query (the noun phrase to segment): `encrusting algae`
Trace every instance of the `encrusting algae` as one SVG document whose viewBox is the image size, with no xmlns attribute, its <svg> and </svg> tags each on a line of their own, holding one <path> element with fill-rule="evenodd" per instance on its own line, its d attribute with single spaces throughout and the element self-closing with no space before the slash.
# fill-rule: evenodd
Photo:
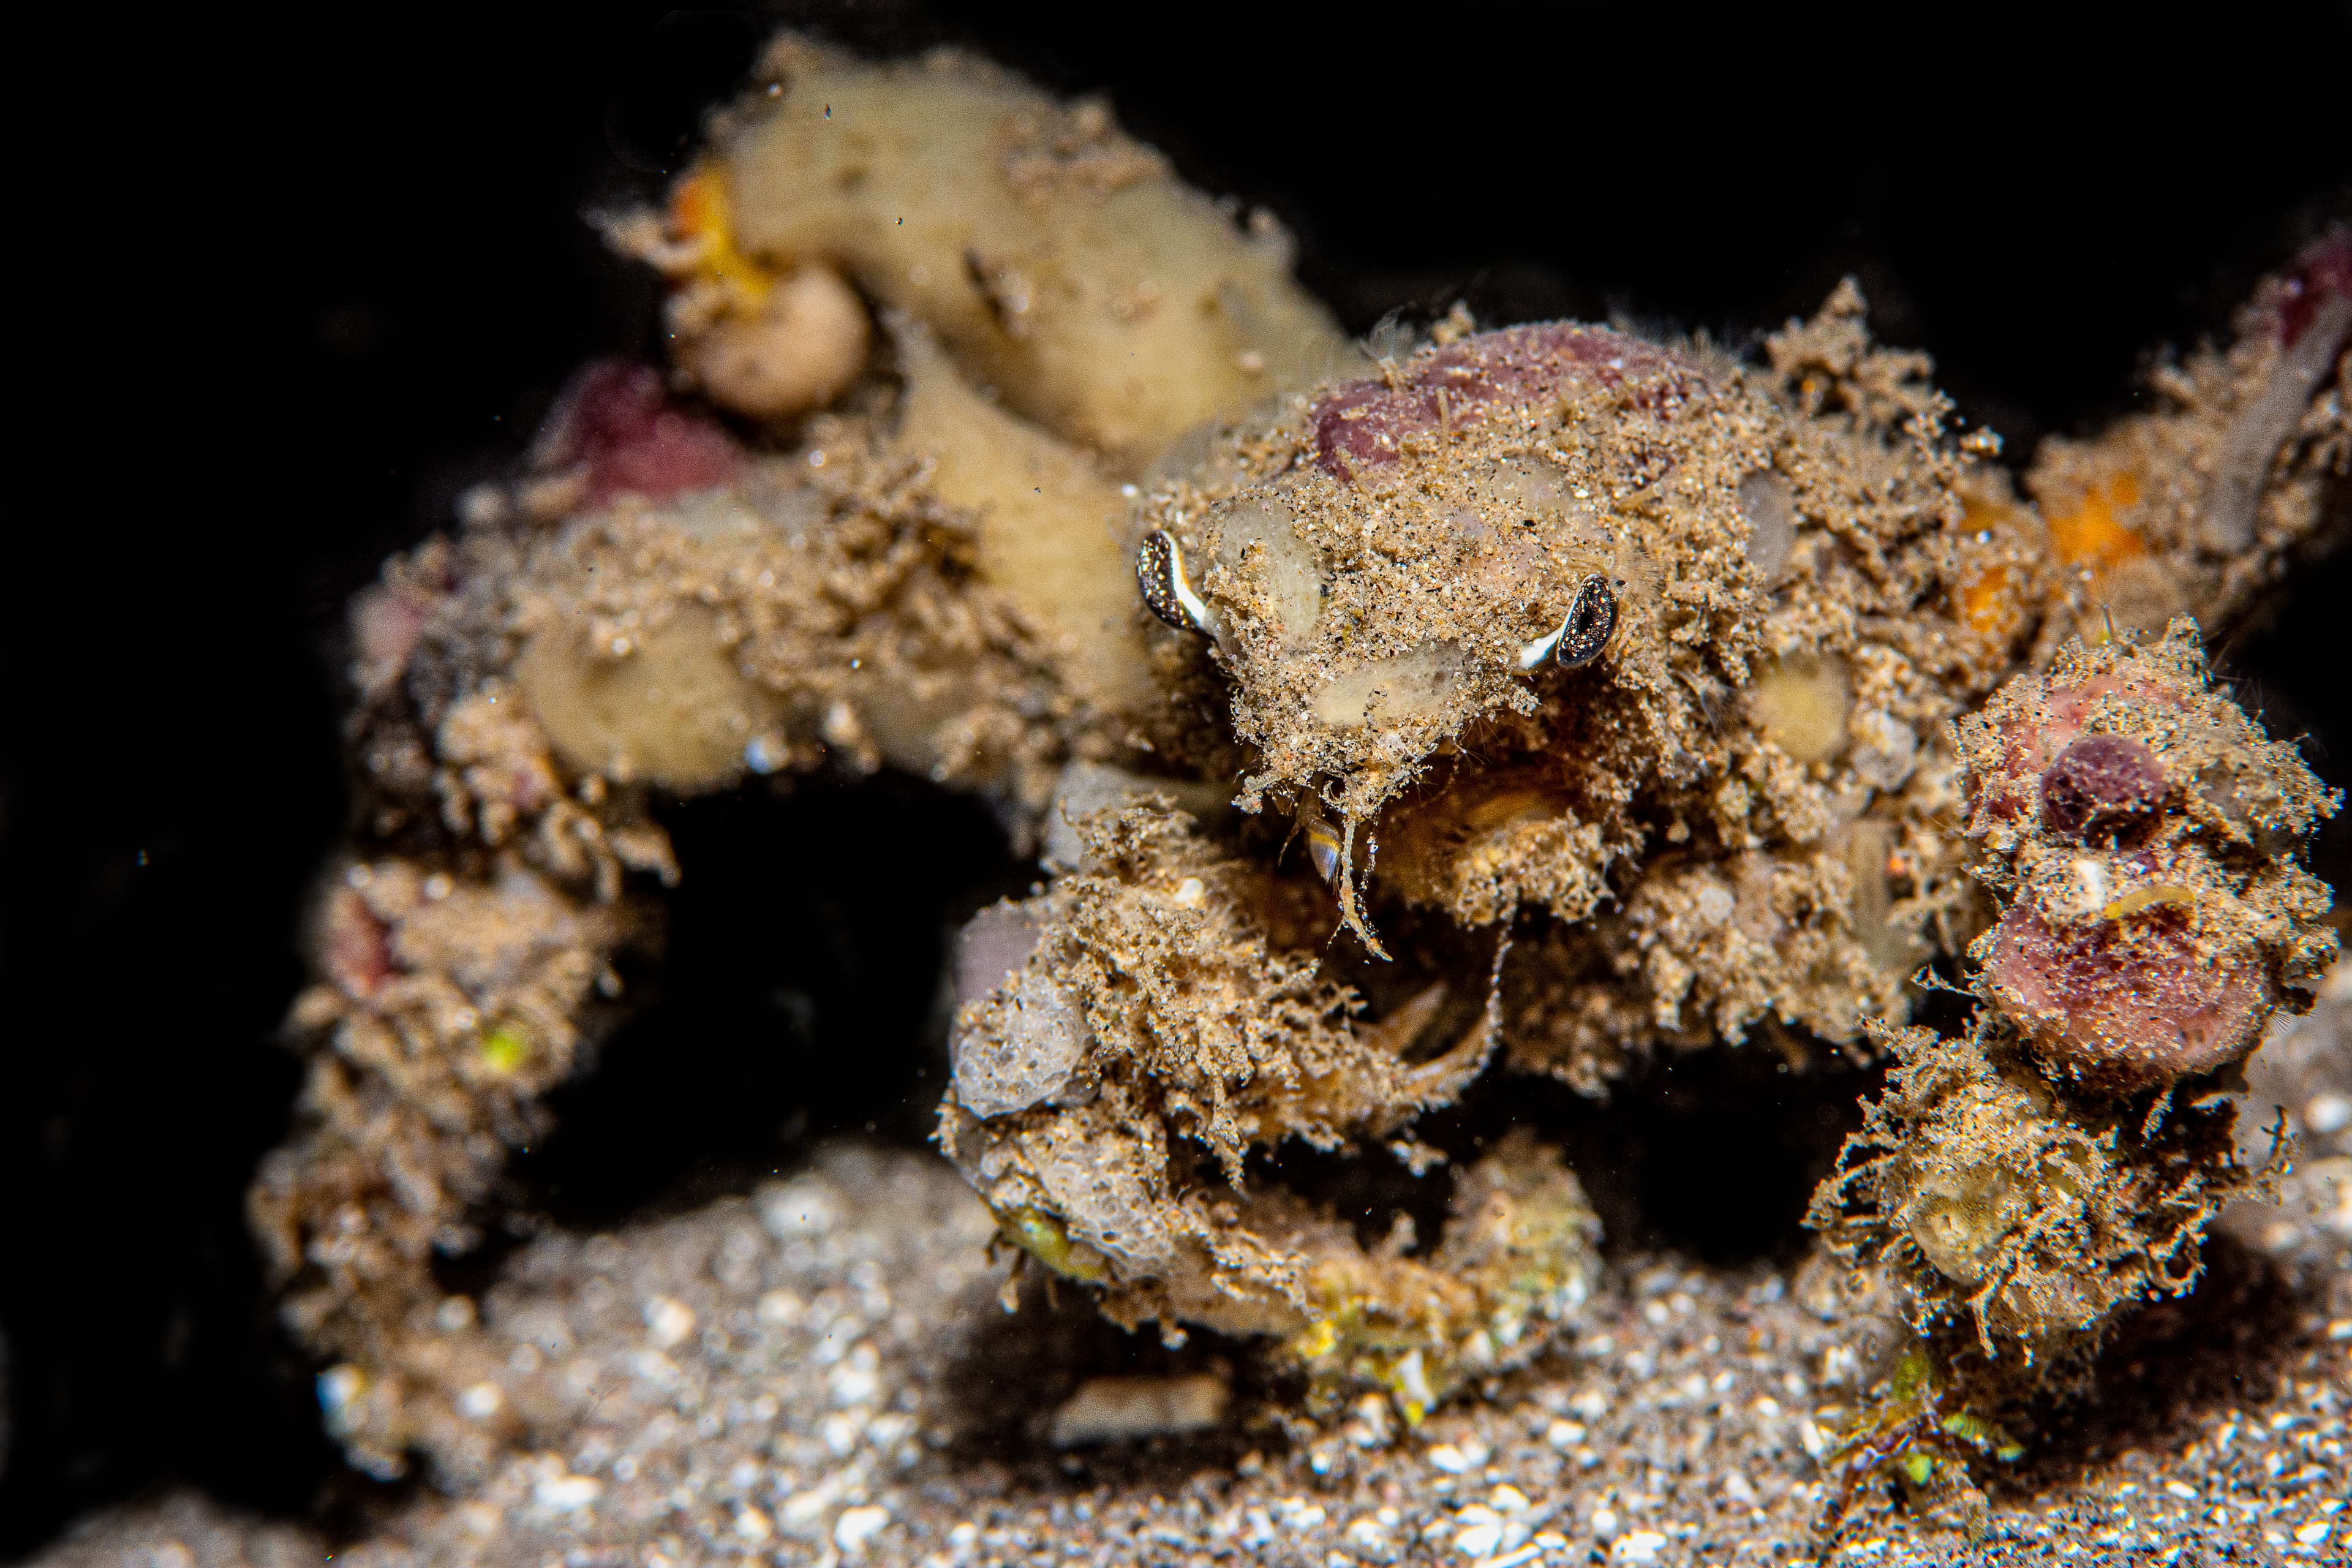
<svg viewBox="0 0 2352 1568">
<path fill-rule="evenodd" d="M 432 1260 L 470 1246 L 547 1091 L 583 1067 L 619 996 L 615 957 L 655 940 L 675 865 L 649 803 L 767 776 L 899 769 L 983 797 L 1049 879 L 965 931 L 940 1143 L 992 1212 L 1000 1241 L 1129 1323 L 1258 1335 L 1324 1398 L 1379 1389 L 1408 1417 L 1546 1347 L 1596 1280 L 1598 1226 L 1563 1152 L 1523 1128 L 1462 1163 L 1441 1233 L 1369 1243 L 1265 1158 L 1286 1143 L 1426 1163 L 1409 1129 L 1494 1071 L 1547 1075 L 1598 1095 L 1647 1053 L 1746 1041 L 1894 1052 L 1895 1072 L 1813 1211 L 1832 1245 L 1896 1279 L 1923 1348 L 1853 1451 L 1919 1480 L 1948 1448 L 2001 1450 L 1988 1419 L 2139 1300 L 2186 1289 L 2214 1205 L 2252 1179 L 2231 1157 L 2231 1072 L 2329 959 L 2328 895 L 2297 857 L 2332 798 L 2206 678 L 2190 608 L 2219 632 L 2325 530 L 2352 455 L 2340 384 L 2352 300 L 2334 234 L 2248 307 L 2236 344 L 2164 373 L 2164 406 L 2091 442 L 2053 443 L 2017 492 L 1982 431 L 1958 437 L 1924 357 L 1874 344 L 1853 284 L 1748 357 L 1569 321 L 1479 329 L 1458 310 L 1419 343 L 1353 344 L 1290 278 L 1285 237 L 1187 188 L 1094 103 L 1065 105 L 961 55 L 875 66 L 787 37 L 660 211 L 611 221 L 614 243 L 668 279 L 672 367 L 592 366 L 552 415 L 530 472 L 467 497 L 461 531 L 394 562 L 357 605 L 359 841 L 316 920 L 317 981 L 295 1012 L 314 1062 L 302 1125 L 257 1184 L 253 1206 L 346 1447 L 385 1474 L 418 1451 L 461 1475 L 520 1432 L 448 1413 L 487 1349 L 433 1318 Z M 1907 1028 L 1922 967 L 1944 960 L 1980 1001 L 1963 1038 Z"/>
</svg>

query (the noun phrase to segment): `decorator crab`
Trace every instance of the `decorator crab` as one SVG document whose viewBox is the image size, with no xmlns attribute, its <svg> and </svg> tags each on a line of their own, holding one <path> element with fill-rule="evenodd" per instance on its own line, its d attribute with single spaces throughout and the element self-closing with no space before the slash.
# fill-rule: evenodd
<svg viewBox="0 0 2352 1568">
<path fill-rule="evenodd" d="M 2018 489 L 1984 431 L 1958 437 L 1924 356 L 1876 346 L 1852 284 L 1745 356 L 1601 324 L 1439 322 L 1358 344 L 1294 280 L 1279 227 L 1190 190 L 1096 103 L 1064 104 L 962 55 L 874 65 L 785 37 L 660 210 L 608 219 L 614 244 L 668 280 L 669 364 L 588 368 L 551 417 L 530 471 L 468 495 L 459 530 L 394 560 L 354 608 L 361 819 L 322 898 L 298 1026 L 312 1055 L 303 1121 L 253 1193 L 296 1331 L 331 1358 L 330 1415 L 354 1456 L 389 1471 L 417 1447 L 461 1469 L 529 1423 L 454 1419 L 446 1393 L 495 1374 L 478 1335 L 420 1331 L 435 1255 L 466 1248 L 554 1086 L 585 1068 L 621 991 L 614 957 L 653 928 L 677 868 L 647 803 L 765 776 L 902 769 L 984 798 L 1041 868 L 1034 896 L 986 909 L 961 935 L 940 1142 L 1016 1248 L 1125 1321 L 1263 1336 L 1324 1392 L 1385 1390 L 1409 1416 L 1541 1348 L 1592 1286 L 1598 1226 L 1563 1151 L 1524 1128 L 1461 1165 L 1442 1233 L 1368 1241 L 1263 1158 L 1287 1141 L 1428 1163 L 1407 1130 L 1486 1073 L 1544 1074 L 1596 1095 L 1644 1054 L 1712 1045 L 1895 1047 L 1904 1064 L 1814 1211 L 1833 1244 L 1895 1274 L 1938 1369 L 1980 1341 L 2002 1369 L 2068 1363 L 2136 1300 L 2187 1287 L 2205 1216 L 2247 1177 L 2229 1152 L 2230 1073 L 2333 955 L 2327 893 L 2298 858 L 2333 797 L 2207 679 L 2199 639 L 2231 624 L 2340 514 L 2352 447 L 2342 372 L 2352 325 L 2352 234 L 2325 236 L 2243 310 L 2235 341 L 2168 369 L 2153 405 L 2091 442 L 2051 441 Z M 1924 1361 L 1864 1467 L 1924 1465 L 1946 1375 Z M 1981 999 L 1965 1039 L 1908 1031 L 1916 973 L 1938 959 Z"/>
</svg>

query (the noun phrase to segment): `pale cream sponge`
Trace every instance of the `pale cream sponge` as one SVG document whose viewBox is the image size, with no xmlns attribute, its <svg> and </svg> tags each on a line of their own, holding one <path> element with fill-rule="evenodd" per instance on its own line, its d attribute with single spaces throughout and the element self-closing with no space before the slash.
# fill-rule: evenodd
<svg viewBox="0 0 2352 1568">
<path fill-rule="evenodd" d="M 1136 581 L 1126 532 L 1131 503 L 1087 453 L 1013 416 L 971 387 L 922 327 L 900 319 L 893 324 L 905 384 L 895 443 L 900 452 L 930 464 L 927 478 L 940 500 L 974 514 L 979 573 L 1067 641 L 1078 680 L 1105 709 L 1134 709 L 1153 699 L 1152 677 L 1137 608 Z"/>
<path fill-rule="evenodd" d="M 1236 225 L 1229 209 L 1180 182 L 1160 154 L 1120 135 L 1101 103 L 1062 104 L 967 56 L 870 65 L 788 38 L 770 50 L 761 71 L 774 88 L 716 126 L 712 155 L 731 190 L 735 244 L 760 263 L 788 267 L 815 258 L 840 267 L 871 299 L 927 321 L 967 367 L 1019 413 L 1099 451 L 1119 470 L 1134 472 L 1190 427 L 1286 389 L 1313 384 L 1353 353 L 1325 311 L 1290 279 L 1290 241 L 1265 217 Z"/>
</svg>

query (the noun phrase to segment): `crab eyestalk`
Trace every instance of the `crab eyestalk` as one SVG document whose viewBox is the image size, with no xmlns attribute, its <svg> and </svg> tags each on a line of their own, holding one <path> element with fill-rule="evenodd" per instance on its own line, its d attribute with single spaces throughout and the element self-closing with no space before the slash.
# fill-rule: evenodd
<svg viewBox="0 0 2352 1568">
<path fill-rule="evenodd" d="M 1142 601 L 1157 618 L 1177 630 L 1196 632 L 1214 638 L 1218 629 L 1217 617 L 1191 584 L 1181 547 L 1165 531 L 1154 530 L 1143 538 L 1136 560 L 1136 574 Z"/>
<path fill-rule="evenodd" d="M 1580 586 L 1559 628 L 1525 645 L 1517 657 L 1520 669 L 1531 672 L 1549 659 L 1568 669 L 1582 668 L 1598 659 L 1612 636 L 1617 617 L 1616 598 L 1608 579 L 1597 574 L 1587 576 Z"/>
</svg>

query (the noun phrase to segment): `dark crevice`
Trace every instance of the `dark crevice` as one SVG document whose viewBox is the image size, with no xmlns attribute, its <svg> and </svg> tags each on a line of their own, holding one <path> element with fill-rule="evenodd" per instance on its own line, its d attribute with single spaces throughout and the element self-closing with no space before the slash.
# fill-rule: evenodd
<svg viewBox="0 0 2352 1568">
<path fill-rule="evenodd" d="M 1809 1243 L 1801 1220 L 1811 1192 L 1861 1119 L 1860 1100 L 1877 1090 L 1879 1069 L 1855 1068 L 1841 1051 L 1815 1045 L 1799 1070 L 1759 1036 L 1740 1047 L 1659 1056 L 1636 1066 L 1605 1100 L 1591 1099 L 1547 1079 L 1492 1070 L 1471 1086 L 1458 1103 L 1422 1117 L 1404 1136 L 1445 1152 L 1451 1163 L 1415 1177 L 1399 1156 L 1380 1144 L 1326 1153 L 1294 1142 L 1253 1161 L 1255 1179 L 1281 1184 L 1349 1221 L 1366 1246 L 1385 1238 L 1399 1214 L 1411 1217 L 1421 1251 L 1438 1244 L 1453 1189 L 1453 1173 L 1515 1128 L 1525 1126 L 1561 1150 L 1601 1220 L 1610 1251 L 1677 1249 L 1711 1264 L 1732 1266 L 1764 1259 L 1790 1263 Z"/>
<path fill-rule="evenodd" d="M 898 773 L 862 781 L 805 780 L 669 805 L 659 814 L 678 856 L 682 880 L 667 897 L 664 953 L 628 986 L 636 1007 L 601 1049 L 593 1068 L 548 1097 L 553 1129 L 511 1166 L 519 1205 L 569 1227 L 590 1228 L 697 1207 L 799 1162 L 817 1141 L 846 1131 L 914 1147 L 929 1139 L 946 1076 L 946 958 L 954 931 L 983 904 L 1027 890 L 1034 873 L 1013 854 L 983 804 Z"/>
<path fill-rule="evenodd" d="M 1265 1447 L 1269 1435 L 1250 1416 L 1269 1400 L 1292 1407 L 1302 1392 L 1297 1378 L 1271 1366 L 1259 1343 L 1194 1329 L 1176 1346 L 1166 1343 L 1154 1324 L 1127 1331 L 1101 1315 L 1092 1290 L 1066 1284 L 1049 1285 L 1040 1269 L 1024 1269 L 1016 1312 L 1007 1314 L 995 1303 L 993 1283 L 957 1318 L 971 1326 L 938 1385 L 949 1397 L 941 1415 L 953 1435 L 952 1458 L 964 1464 L 1009 1462 L 1023 1468 L 1022 1480 L 1055 1486 L 1071 1478 L 1087 1486 L 1141 1481 L 1178 1486 L 1204 1466 L 1228 1466 L 1250 1447 Z M 1049 1444 L 1052 1414 L 1087 1380 L 1104 1376 L 1175 1376 L 1212 1372 L 1229 1384 L 1230 1406 L 1244 1418 L 1198 1434 L 1158 1436 L 1078 1454 L 1058 1453 Z"/>
</svg>

